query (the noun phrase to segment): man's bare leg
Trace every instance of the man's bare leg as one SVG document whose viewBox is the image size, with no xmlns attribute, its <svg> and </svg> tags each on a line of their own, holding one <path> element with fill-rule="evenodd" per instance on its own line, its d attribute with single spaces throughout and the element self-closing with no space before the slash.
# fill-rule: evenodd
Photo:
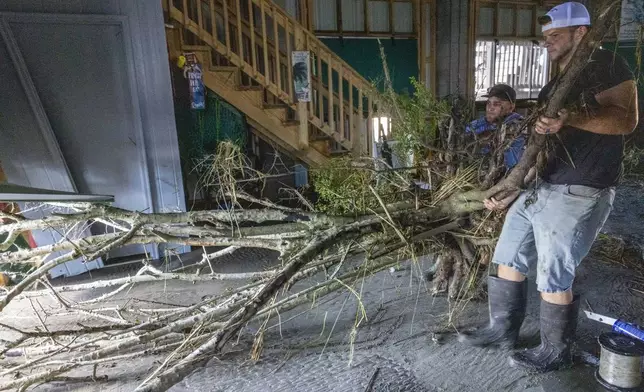
<svg viewBox="0 0 644 392">
<path fill-rule="evenodd" d="M 573 297 L 572 288 L 564 292 L 550 293 L 541 292 L 541 296 L 542 300 L 552 304 L 561 305 L 570 305 L 573 301 Z"/>
<path fill-rule="evenodd" d="M 545 301 L 552 304 L 563 305 L 567 305 L 573 303 L 573 297 L 572 288 L 564 292 L 550 293 L 541 292 L 541 298 Z M 515 282 L 521 282 L 525 280 L 525 276 L 516 270 L 510 267 L 503 265 L 499 265 L 497 273 L 499 278 Z"/>
<path fill-rule="evenodd" d="M 515 269 L 504 265 L 498 265 L 497 275 L 499 278 L 515 282 L 521 282 L 525 280 L 525 276 L 519 272 Z"/>
</svg>

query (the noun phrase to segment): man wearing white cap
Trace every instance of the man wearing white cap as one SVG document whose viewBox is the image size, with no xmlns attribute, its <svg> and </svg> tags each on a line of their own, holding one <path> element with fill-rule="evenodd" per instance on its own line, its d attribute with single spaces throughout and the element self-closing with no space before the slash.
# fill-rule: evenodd
<svg viewBox="0 0 644 392">
<path fill-rule="evenodd" d="M 623 58 L 609 51 L 596 49 L 566 98 L 566 107 L 575 110 L 562 110 L 557 118 L 541 117 L 535 124 L 535 132 L 548 135 L 548 161 L 533 190 L 522 193 L 508 211 L 493 259 L 498 266 L 498 276 L 490 276 L 488 283 L 490 320 L 488 326 L 471 334 L 461 335 L 458 339 L 473 345 L 511 347 L 515 345 L 525 315 L 527 292 L 526 276 L 531 269 L 537 268 L 537 287 L 541 294 L 541 345 L 514 353 L 510 359 L 513 364 L 543 372 L 559 369 L 572 363 L 571 346 L 575 334 L 580 299 L 571 292 L 576 268 L 586 255 L 612 209 L 616 186 L 621 176 L 625 135 L 633 131 L 638 121 L 636 83 Z M 568 2 L 555 7 L 539 19 L 550 58 L 563 72 L 591 26 L 590 14 L 582 3 Z M 542 105 L 547 100 L 555 80 L 551 80 L 542 90 L 538 98 Z M 489 209 L 504 209 L 508 204 L 491 199 L 484 202 Z"/>
</svg>

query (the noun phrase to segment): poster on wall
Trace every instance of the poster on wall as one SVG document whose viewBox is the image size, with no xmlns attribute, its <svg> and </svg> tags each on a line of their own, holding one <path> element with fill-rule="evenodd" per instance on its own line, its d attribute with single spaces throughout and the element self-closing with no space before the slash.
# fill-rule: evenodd
<svg viewBox="0 0 644 392">
<path fill-rule="evenodd" d="M 190 100 L 190 108 L 196 110 L 201 110 L 205 109 L 205 87 L 202 78 L 202 69 L 194 53 L 184 53 L 185 60 L 184 75 L 189 80 Z"/>
<path fill-rule="evenodd" d="M 294 92 L 298 102 L 311 102 L 311 80 L 310 57 L 310 51 L 292 51 L 292 64 L 293 69 L 292 71 L 294 82 Z"/>
<path fill-rule="evenodd" d="M 622 0 L 621 19 L 619 37 L 619 41 L 637 41 L 640 30 L 644 24 L 644 1 L 640 0 Z"/>
</svg>

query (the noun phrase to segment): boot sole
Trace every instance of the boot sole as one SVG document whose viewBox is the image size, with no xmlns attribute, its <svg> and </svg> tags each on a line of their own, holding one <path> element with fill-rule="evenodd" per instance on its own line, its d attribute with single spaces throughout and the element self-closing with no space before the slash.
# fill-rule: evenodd
<svg viewBox="0 0 644 392">
<path fill-rule="evenodd" d="M 515 342 L 500 342 L 482 343 L 478 343 L 470 341 L 470 336 L 463 334 L 458 334 L 457 340 L 461 343 L 469 346 L 481 348 L 497 348 L 503 350 L 511 350 L 515 348 L 517 343 Z"/>
<path fill-rule="evenodd" d="M 552 365 L 545 367 L 541 367 L 521 361 L 516 360 L 512 355 L 508 359 L 509 365 L 514 368 L 520 368 L 531 372 L 540 374 L 569 369 L 573 366 L 573 363 L 563 363 L 556 365 Z"/>
</svg>

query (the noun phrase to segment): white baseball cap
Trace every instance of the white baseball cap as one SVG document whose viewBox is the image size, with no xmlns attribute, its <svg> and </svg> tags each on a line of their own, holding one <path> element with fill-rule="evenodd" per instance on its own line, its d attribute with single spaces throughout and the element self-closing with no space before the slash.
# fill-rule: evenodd
<svg viewBox="0 0 644 392">
<path fill-rule="evenodd" d="M 582 4 L 578 2 L 566 2 L 551 9 L 546 15 L 539 17 L 538 20 L 542 27 L 542 33 L 551 29 L 575 26 L 587 26 L 591 25 L 590 15 L 586 7 Z"/>
</svg>

